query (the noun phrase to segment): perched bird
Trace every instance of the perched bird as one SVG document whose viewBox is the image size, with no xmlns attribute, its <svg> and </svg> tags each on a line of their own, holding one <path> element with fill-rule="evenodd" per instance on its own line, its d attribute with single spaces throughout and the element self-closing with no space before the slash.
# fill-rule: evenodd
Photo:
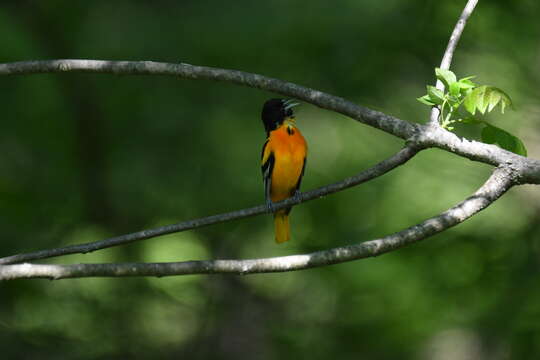
<svg viewBox="0 0 540 360">
<path fill-rule="evenodd" d="M 267 139 L 262 150 L 262 171 L 265 189 L 265 197 L 268 208 L 273 211 L 273 203 L 295 196 L 299 196 L 299 190 L 306 163 L 307 149 L 307 143 L 295 123 L 295 119 L 292 108 L 298 104 L 285 99 L 270 99 L 264 103 L 261 116 L 266 131 Z M 276 243 L 281 243 L 290 240 L 290 232 L 288 216 L 291 211 L 291 207 L 274 212 L 275 234 Z"/>
</svg>

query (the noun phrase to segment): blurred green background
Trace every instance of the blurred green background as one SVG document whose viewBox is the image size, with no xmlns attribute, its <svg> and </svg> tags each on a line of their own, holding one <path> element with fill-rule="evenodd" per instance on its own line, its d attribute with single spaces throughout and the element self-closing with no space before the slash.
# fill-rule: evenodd
<svg viewBox="0 0 540 360">
<path fill-rule="evenodd" d="M 325 359 L 532 359 L 540 355 L 540 195 L 537 188 L 524 186 L 512 190 L 493 206 L 458 227 L 410 247 L 376 258 L 300 272 L 244 276 L 188 276 L 182 277 L 61 280 L 23 280 L 0 283 L 0 345 L 3 359 L 161 359 L 298 358 Z M 264 201 L 259 159 L 265 136 L 259 116 L 262 103 L 274 94 L 224 83 L 157 77 L 124 77 L 96 74 L 51 74 L 0 78 L 0 256 L 103 239 L 111 236 L 260 204 Z M 200 1 L 91 1 L 5 1 L 0 8 L 0 61 L 76 58 L 180 62 L 244 70 L 275 77 L 322 90 L 410 121 L 425 122 L 429 109 L 416 101 L 429 83 L 465 1 L 335 1 Z M 488 176 L 491 168 L 435 149 L 423 152 L 406 165 L 368 184 L 295 207 L 291 216 L 293 241 L 279 246 L 275 244 L 271 216 L 245 219 L 102 251 L 46 261 L 56 263 L 190 260 L 194 259 L 266 257 L 302 253 L 364 241 L 392 233 L 445 210 L 473 192 Z M 517 110 L 488 117 L 497 125 L 523 138 L 531 157 L 540 158 L 540 74 L 540 29 L 537 18 L 540 8 L 537 0 L 480 2 L 465 31 L 451 67 L 460 77 L 477 74 L 477 82 L 499 86 L 513 97 Z M 307 190 L 353 175 L 388 156 L 403 146 L 400 140 L 336 114 L 305 104 L 298 108 L 297 120 L 311 148 L 303 189 Z M 479 130 L 468 130 L 467 137 L 478 138 Z"/>
</svg>

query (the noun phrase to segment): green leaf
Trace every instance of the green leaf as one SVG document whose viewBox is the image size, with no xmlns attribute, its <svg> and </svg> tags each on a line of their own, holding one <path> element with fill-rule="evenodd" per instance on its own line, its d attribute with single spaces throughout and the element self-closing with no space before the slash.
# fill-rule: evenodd
<svg viewBox="0 0 540 360">
<path fill-rule="evenodd" d="M 462 96 L 466 97 L 467 96 L 473 91 L 473 88 L 469 88 L 467 89 L 461 89 Z"/>
<path fill-rule="evenodd" d="M 427 85 L 427 91 L 430 101 L 436 104 L 440 105 L 443 103 L 444 99 L 444 93 L 440 90 L 433 86 L 429 85 Z"/>
<path fill-rule="evenodd" d="M 476 108 L 483 114 L 485 114 L 488 104 L 487 98 L 489 97 L 489 94 L 486 95 L 486 92 L 488 92 L 488 90 L 487 86 L 483 85 L 483 86 L 478 87 L 473 90 L 473 93 L 477 93 L 476 98 L 477 96 Z"/>
<path fill-rule="evenodd" d="M 497 139 L 496 132 L 497 132 L 497 128 L 490 125 L 486 125 L 483 129 L 481 133 L 481 138 L 483 142 L 488 144 L 492 144 L 496 143 Z"/>
<path fill-rule="evenodd" d="M 501 109 L 501 113 L 504 113 L 505 107 L 508 106 L 512 106 L 512 102 L 508 94 L 499 88 L 491 86 L 487 86 L 487 90 L 489 90 L 489 97 L 488 101 L 489 105 L 488 108 L 488 112 L 492 110 L 496 105 L 500 103 Z"/>
<path fill-rule="evenodd" d="M 489 144 L 498 144 L 502 148 L 515 153 L 523 156 L 527 156 L 527 150 L 523 142 L 517 137 L 511 134 L 504 130 L 492 125 L 487 124 L 482 131 L 481 134 L 482 141 Z"/>
<path fill-rule="evenodd" d="M 485 98 L 487 101 L 487 112 L 491 112 L 494 107 L 498 104 L 502 97 L 500 92 L 495 91 L 491 88 L 487 87 L 485 94 Z"/>
<path fill-rule="evenodd" d="M 514 145 L 513 136 L 505 131 L 495 128 L 498 130 L 496 131 L 495 132 L 495 143 L 499 144 L 502 148 L 507 150 L 512 151 L 513 145 Z"/>
<path fill-rule="evenodd" d="M 458 82 L 453 82 L 449 87 L 449 91 L 452 96 L 457 97 L 460 95 L 460 83 Z"/>
<path fill-rule="evenodd" d="M 435 73 L 437 78 L 443 82 L 448 89 L 452 84 L 456 82 L 456 78 L 455 74 L 451 71 L 445 69 L 435 68 Z"/>
<path fill-rule="evenodd" d="M 459 85 L 460 89 L 464 90 L 471 89 L 475 87 L 476 87 L 476 83 L 475 83 L 469 79 L 473 77 L 470 77 L 461 79 L 457 82 Z"/>
<path fill-rule="evenodd" d="M 474 115 L 476 110 L 480 111 L 483 114 L 490 111 L 499 104 L 501 105 L 501 112 L 504 113 L 505 106 L 511 106 L 512 104 L 510 97 L 505 92 L 498 88 L 484 85 L 475 88 L 465 97 L 464 102 L 465 109 L 469 112 Z"/>
<path fill-rule="evenodd" d="M 459 82 L 466 82 L 474 84 L 475 87 L 477 85 L 472 81 L 470 80 L 477 77 L 475 76 L 467 76 L 469 77 L 465 77 L 459 80 Z"/>
<path fill-rule="evenodd" d="M 512 151 L 515 153 L 522 156 L 527 157 L 528 154 L 525 146 L 521 139 L 515 137 L 516 142 L 516 146 L 515 151 Z"/>
<path fill-rule="evenodd" d="M 421 96 L 423 97 L 418 97 L 416 100 L 426 105 L 431 106 L 436 105 L 435 103 L 431 101 L 429 95 L 425 94 L 427 95 Z"/>
<path fill-rule="evenodd" d="M 486 86 L 480 86 L 471 91 L 465 98 L 463 103 L 466 110 L 473 115 L 474 115 L 477 109 L 483 113 L 484 113 L 485 109 L 483 106 L 483 97 L 485 90 Z"/>
</svg>

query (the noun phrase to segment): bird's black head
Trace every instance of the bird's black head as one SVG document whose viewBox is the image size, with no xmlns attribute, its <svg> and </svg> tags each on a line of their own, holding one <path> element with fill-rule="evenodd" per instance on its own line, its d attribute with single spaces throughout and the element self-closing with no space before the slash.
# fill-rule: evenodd
<svg viewBox="0 0 540 360">
<path fill-rule="evenodd" d="M 283 123 L 286 118 L 294 118 L 292 107 L 299 105 L 291 102 L 293 101 L 289 99 L 278 99 L 276 98 L 266 101 L 263 107 L 261 117 L 267 134 L 272 131 L 279 127 Z"/>
</svg>

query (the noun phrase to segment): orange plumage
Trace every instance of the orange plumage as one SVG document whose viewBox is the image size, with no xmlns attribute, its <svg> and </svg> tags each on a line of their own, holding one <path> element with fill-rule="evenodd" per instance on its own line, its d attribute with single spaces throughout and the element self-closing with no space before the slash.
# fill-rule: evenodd
<svg viewBox="0 0 540 360">
<path fill-rule="evenodd" d="M 272 207 L 272 203 L 286 199 L 298 193 L 305 167 L 307 152 L 307 143 L 299 130 L 295 125 L 295 119 L 291 109 L 294 104 L 282 99 L 271 99 L 265 103 L 262 114 L 263 122 L 268 135 L 262 151 L 262 168 L 265 187 L 265 195 L 268 206 Z M 291 208 L 275 211 L 274 216 L 276 242 L 281 243 L 290 240 L 290 233 L 288 216 Z"/>
</svg>

